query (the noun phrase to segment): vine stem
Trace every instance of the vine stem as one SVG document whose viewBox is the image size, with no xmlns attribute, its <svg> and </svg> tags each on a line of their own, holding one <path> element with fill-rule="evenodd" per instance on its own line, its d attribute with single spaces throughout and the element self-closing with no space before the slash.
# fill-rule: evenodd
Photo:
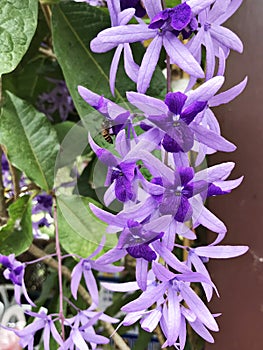
<svg viewBox="0 0 263 350">
<path fill-rule="evenodd" d="M 41 258 L 45 264 L 56 270 L 58 270 L 58 263 L 55 259 L 50 256 L 47 256 L 45 252 L 34 244 L 31 244 L 30 248 L 29 246 L 28 252 L 37 258 Z M 115 331 L 114 327 L 109 323 L 104 321 L 100 321 L 108 335 L 111 336 L 117 348 L 121 350 L 130 350 L 130 348 L 125 342 L 120 335 L 116 332 Z M 78 288 L 78 291 L 83 300 L 87 305 L 91 305 L 92 304 L 92 300 L 89 294 L 85 288 L 80 284 Z M 71 271 L 65 266 L 61 266 L 61 272 L 64 277 L 68 280 L 70 281 L 71 279 Z"/>
<path fill-rule="evenodd" d="M 60 246 L 59 237 L 58 227 L 57 212 L 57 207 L 55 199 L 54 200 L 54 206 L 53 204 L 54 212 L 54 219 L 55 231 L 56 251 L 58 263 L 58 271 L 59 291 L 59 318 L 61 322 L 61 335 L 63 340 L 65 340 L 65 328 L 64 324 L 65 318 L 63 310 L 63 298 L 64 300 L 63 291 L 62 270 L 62 258 Z"/>
<path fill-rule="evenodd" d="M 51 30 L 51 10 L 49 5 L 47 4 L 43 4 L 40 0 L 40 5 L 45 18 L 47 24 L 50 30 Z"/>
</svg>

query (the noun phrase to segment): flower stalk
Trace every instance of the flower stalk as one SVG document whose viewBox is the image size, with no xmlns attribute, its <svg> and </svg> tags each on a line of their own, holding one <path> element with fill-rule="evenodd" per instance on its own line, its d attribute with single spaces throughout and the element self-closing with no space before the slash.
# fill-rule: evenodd
<svg viewBox="0 0 263 350">
<path fill-rule="evenodd" d="M 65 339 L 65 325 L 64 327 L 65 318 L 63 308 L 63 302 L 64 298 L 63 293 L 62 269 L 62 257 L 59 239 L 58 221 L 57 218 L 57 207 L 56 200 L 54 197 L 54 205 L 53 203 L 54 215 L 55 235 L 56 247 L 56 251 L 58 262 L 58 272 L 59 292 L 59 317 L 61 324 L 61 336 L 64 341 Z"/>
</svg>

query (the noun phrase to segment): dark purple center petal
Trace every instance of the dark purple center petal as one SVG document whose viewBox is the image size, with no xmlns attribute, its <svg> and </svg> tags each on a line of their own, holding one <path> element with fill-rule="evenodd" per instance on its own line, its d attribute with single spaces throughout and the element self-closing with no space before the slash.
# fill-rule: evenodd
<svg viewBox="0 0 263 350">
<path fill-rule="evenodd" d="M 0 255 L 0 264 L 1 264 L 5 267 L 11 268 L 12 266 L 12 265 L 8 256 Z"/>
<path fill-rule="evenodd" d="M 191 218 L 192 214 L 192 209 L 188 200 L 185 196 L 181 196 L 181 201 L 177 211 L 174 217 L 178 222 L 183 222 L 187 221 Z"/>
<path fill-rule="evenodd" d="M 183 151 L 183 150 L 176 141 L 167 134 L 166 133 L 162 141 L 162 144 L 164 148 L 167 152 L 176 153 Z"/>
<path fill-rule="evenodd" d="M 196 115 L 202 111 L 206 106 L 207 104 L 207 102 L 200 101 L 196 101 L 190 105 L 182 111 L 181 115 L 181 119 L 188 125 L 192 122 Z"/>
<path fill-rule="evenodd" d="M 174 92 L 176 93 L 170 92 L 166 95 L 164 103 L 165 101 L 165 103 L 168 107 L 170 111 L 176 115 L 180 115 L 183 107 L 187 98 L 188 97 L 184 94 L 180 92 Z"/>
<path fill-rule="evenodd" d="M 171 25 L 174 29 L 179 31 L 186 27 L 189 23 L 190 23 L 192 14 L 190 6 L 185 3 L 181 4 L 179 4 L 179 5 L 173 8 L 171 18 Z"/>
<path fill-rule="evenodd" d="M 47 217 L 44 217 L 40 219 L 37 223 L 38 227 L 45 227 L 43 226 L 49 227 L 50 225 L 50 224 L 46 218 Z"/>
<path fill-rule="evenodd" d="M 223 190 L 219 187 L 213 184 L 209 184 L 208 190 L 207 193 L 207 197 L 219 195 L 223 195 L 231 192 L 231 190 L 225 191 Z"/>
<path fill-rule="evenodd" d="M 182 186 L 186 186 L 188 183 L 189 182 L 193 179 L 194 175 L 194 171 L 192 167 L 179 167 L 177 171 L 179 172 L 180 180 L 181 180 L 181 184 Z"/>
<path fill-rule="evenodd" d="M 161 177 L 156 177 L 154 178 L 150 181 L 150 182 L 154 184 L 156 184 L 162 186 L 163 186 L 163 181 Z"/>
<path fill-rule="evenodd" d="M 141 224 L 139 222 L 132 220 L 134 219 L 129 219 L 127 222 L 127 224 L 128 228 L 141 227 Z"/>
<path fill-rule="evenodd" d="M 170 9 L 166 9 L 160 12 L 152 18 L 151 22 L 149 26 L 150 29 L 160 29 L 169 18 L 170 18 L 169 13 L 170 13 Z"/>
<path fill-rule="evenodd" d="M 178 121 L 174 122 L 173 126 L 169 126 L 169 124 L 167 124 L 166 128 L 165 126 L 166 132 L 172 140 L 171 140 L 165 136 L 163 137 L 164 142 L 163 144 L 167 151 L 170 144 L 171 151 L 175 153 L 176 152 L 180 151 L 187 152 L 193 147 L 194 141 L 194 135 L 192 130 L 188 126 L 188 125 L 179 119 Z M 171 143 L 173 139 L 176 143 Z M 177 142 L 178 146 L 176 145 Z"/>
<path fill-rule="evenodd" d="M 157 254 L 147 245 L 149 244 L 140 244 L 140 245 L 129 247 L 126 249 L 127 251 L 132 257 L 137 258 L 142 258 L 150 262 L 156 259 L 157 258 Z"/>
</svg>

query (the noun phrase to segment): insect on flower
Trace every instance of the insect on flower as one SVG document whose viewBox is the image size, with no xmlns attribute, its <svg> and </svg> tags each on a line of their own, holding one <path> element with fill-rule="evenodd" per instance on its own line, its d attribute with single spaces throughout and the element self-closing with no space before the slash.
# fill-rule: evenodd
<svg viewBox="0 0 263 350">
<path fill-rule="evenodd" d="M 113 140 L 111 136 L 110 129 L 110 124 L 108 120 L 104 120 L 102 123 L 102 129 L 101 134 L 105 140 L 107 142 L 111 144 L 113 144 Z"/>
</svg>

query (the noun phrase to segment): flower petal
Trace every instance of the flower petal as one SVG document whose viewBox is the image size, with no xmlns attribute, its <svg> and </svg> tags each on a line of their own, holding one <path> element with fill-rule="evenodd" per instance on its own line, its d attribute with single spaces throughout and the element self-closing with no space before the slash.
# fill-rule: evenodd
<svg viewBox="0 0 263 350">
<path fill-rule="evenodd" d="M 127 74 L 132 81 L 137 82 L 138 79 L 139 67 L 135 62 L 133 58 L 132 52 L 129 44 L 125 43 L 124 46 L 124 66 L 126 74 Z"/>
<path fill-rule="evenodd" d="M 208 328 L 214 331 L 218 331 L 219 329 L 217 324 L 214 318 L 206 306 L 203 302 L 193 290 L 189 286 L 184 283 L 180 283 L 180 292 L 185 301 L 189 307 L 196 315 L 203 324 Z"/>
<path fill-rule="evenodd" d="M 136 42 L 154 38 L 157 35 L 155 30 L 148 29 L 147 25 L 143 24 L 130 24 L 128 25 L 123 25 L 106 29 L 99 33 L 98 37 L 102 42 L 111 43 L 115 43 L 116 45 L 120 44 Z"/>
<path fill-rule="evenodd" d="M 204 256 L 204 257 L 221 259 L 232 258 L 245 254 L 248 251 L 249 247 L 245 246 L 218 246 L 214 246 L 210 245 L 210 246 L 203 247 L 199 247 L 195 248 L 195 253 L 200 256 Z"/>
<path fill-rule="evenodd" d="M 123 45 L 121 44 L 119 45 L 118 45 L 113 57 L 110 68 L 110 82 L 110 89 L 113 96 L 115 96 L 115 84 L 117 71 L 121 54 L 123 49 Z"/>
<path fill-rule="evenodd" d="M 148 47 L 145 54 L 144 55 L 139 72 L 137 83 L 137 91 L 140 93 L 145 93 L 149 86 L 150 86 L 150 82 L 153 74 L 155 70 L 159 57 L 162 46 L 163 41 L 161 36 L 157 35 L 152 41 Z"/>
<path fill-rule="evenodd" d="M 209 102 L 209 106 L 213 107 L 215 106 L 219 106 L 219 105 L 228 103 L 234 99 L 240 94 L 241 94 L 246 86 L 247 82 L 247 76 L 243 81 L 230 89 L 219 94 L 211 98 Z"/>
<path fill-rule="evenodd" d="M 193 122 L 192 121 L 191 126 L 191 127 L 194 132 L 195 138 L 200 142 L 215 150 L 230 152 L 234 151 L 237 147 L 232 143 L 228 141 L 223 137 L 214 132 L 213 131 L 203 127 L 202 125 L 198 125 L 197 123 Z"/>
<path fill-rule="evenodd" d="M 163 37 L 163 44 L 165 48 L 167 53 L 171 58 L 171 62 L 176 64 L 182 69 L 189 74 L 195 77 L 201 77 L 205 76 L 201 68 L 190 52 L 180 41 L 175 35 L 170 32 L 166 32 L 164 36 Z"/>
<path fill-rule="evenodd" d="M 244 52 L 243 51 L 243 46 L 242 42 L 237 35 L 227 28 L 213 24 L 213 25 L 210 29 L 210 33 L 212 37 L 216 39 L 218 42 L 224 45 L 228 48 L 232 49 L 240 53 Z"/>
<path fill-rule="evenodd" d="M 182 111 L 184 105 L 186 101 L 187 97 L 186 95 L 180 92 L 170 92 L 166 95 L 164 103 L 165 101 L 165 103 L 168 107 L 170 111 L 176 115 L 180 115 Z"/>
<path fill-rule="evenodd" d="M 162 5 L 160 0 L 144 0 L 144 5 L 146 9 L 146 11 L 150 19 L 152 18 L 160 12 L 162 11 Z"/>
<path fill-rule="evenodd" d="M 166 289 L 166 283 L 161 283 L 163 284 L 160 284 L 155 287 L 149 288 L 144 292 L 143 292 L 139 298 L 127 304 L 121 308 L 122 311 L 127 312 L 132 312 L 139 311 L 147 309 L 151 306 L 162 297 Z"/>
</svg>

